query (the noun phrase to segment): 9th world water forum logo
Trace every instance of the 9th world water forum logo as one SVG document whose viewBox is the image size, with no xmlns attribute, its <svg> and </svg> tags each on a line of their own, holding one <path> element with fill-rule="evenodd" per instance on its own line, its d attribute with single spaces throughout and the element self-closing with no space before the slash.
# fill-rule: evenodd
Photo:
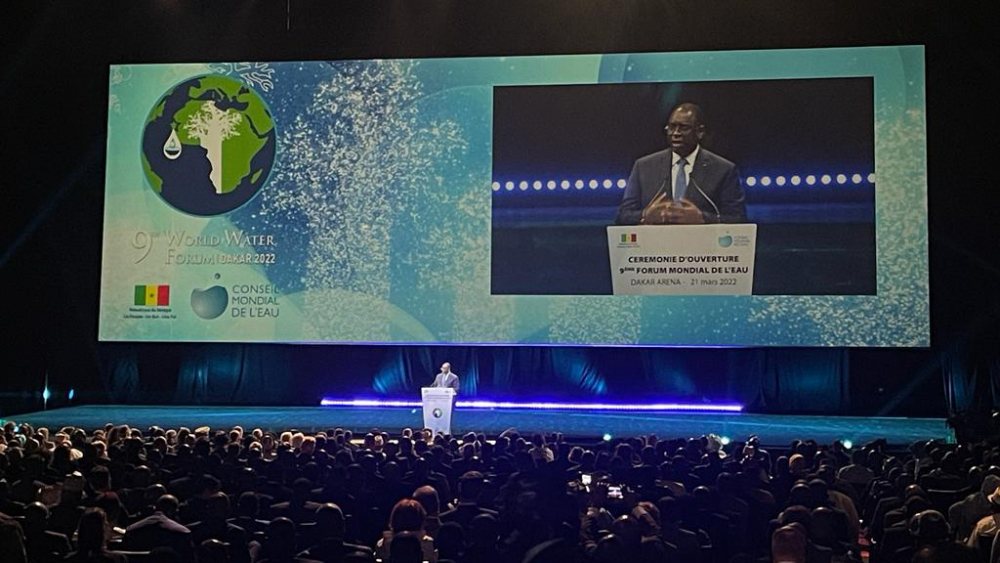
<svg viewBox="0 0 1000 563">
<path fill-rule="evenodd" d="M 187 80 L 166 92 L 152 108 L 147 118 L 142 139 L 142 160 L 144 172 L 150 187 L 167 203 L 180 211 L 199 216 L 214 216 L 235 210 L 253 198 L 265 184 L 274 164 L 276 136 L 271 112 L 259 94 L 239 80 L 220 75 L 206 75 Z"/>
</svg>

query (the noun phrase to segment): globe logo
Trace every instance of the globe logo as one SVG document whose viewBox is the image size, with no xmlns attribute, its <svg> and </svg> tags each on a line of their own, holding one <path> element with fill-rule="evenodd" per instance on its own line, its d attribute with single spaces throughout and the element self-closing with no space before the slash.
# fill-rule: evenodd
<svg viewBox="0 0 1000 563">
<path fill-rule="evenodd" d="M 270 110 L 258 94 L 239 80 L 220 75 L 206 75 L 187 80 L 166 92 L 149 112 L 142 138 L 142 161 L 144 174 L 151 188 L 169 205 L 180 211 L 199 216 L 212 216 L 231 212 L 251 200 L 265 184 L 274 164 L 276 135 Z"/>
<path fill-rule="evenodd" d="M 193 311 L 200 317 L 204 319 L 213 319 L 219 317 L 225 310 L 228 304 L 229 299 L 228 292 L 223 286 L 217 285 L 204 289 L 193 289 L 191 296 L 191 306 Z"/>
<path fill-rule="evenodd" d="M 718 242 L 721 247 L 727 248 L 733 244 L 733 237 L 727 234 L 719 237 Z"/>
<path fill-rule="evenodd" d="M 432 411 L 432 416 L 435 418 L 441 418 L 443 415 L 443 411 L 439 408 L 434 408 Z"/>
</svg>

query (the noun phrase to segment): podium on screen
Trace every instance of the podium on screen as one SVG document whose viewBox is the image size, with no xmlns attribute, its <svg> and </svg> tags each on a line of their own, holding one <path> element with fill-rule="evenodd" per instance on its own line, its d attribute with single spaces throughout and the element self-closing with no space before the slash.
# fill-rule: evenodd
<svg viewBox="0 0 1000 563">
<path fill-rule="evenodd" d="M 607 228 L 613 295 L 752 295 L 757 224 L 711 224 L 707 225 L 667 225 L 611 226 Z"/>
</svg>

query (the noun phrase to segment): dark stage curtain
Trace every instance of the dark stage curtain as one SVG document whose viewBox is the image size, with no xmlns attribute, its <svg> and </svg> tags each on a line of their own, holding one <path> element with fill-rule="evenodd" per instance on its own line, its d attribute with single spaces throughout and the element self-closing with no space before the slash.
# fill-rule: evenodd
<svg viewBox="0 0 1000 563">
<path fill-rule="evenodd" d="M 973 413 L 984 413 L 1000 405 L 1000 358 L 994 354 L 987 355 L 971 353 L 964 347 L 941 352 L 940 364 L 945 393 L 950 414 Z"/>
<path fill-rule="evenodd" d="M 429 384 L 445 360 L 461 375 L 462 396 L 506 400 L 566 400 L 598 402 L 682 402 L 707 403 L 736 402 L 760 412 L 843 412 L 850 408 L 848 351 L 841 349 L 701 349 L 546 347 L 348 346 L 292 346 L 215 344 L 199 345 L 117 345 L 104 364 L 105 401 L 190 404 L 317 404 L 322 397 L 417 398 L 421 387 Z"/>
</svg>

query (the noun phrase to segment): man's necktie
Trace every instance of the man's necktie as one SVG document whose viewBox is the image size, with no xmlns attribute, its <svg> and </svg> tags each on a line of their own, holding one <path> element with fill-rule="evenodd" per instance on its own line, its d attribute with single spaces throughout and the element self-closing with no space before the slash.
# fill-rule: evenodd
<svg viewBox="0 0 1000 563">
<path fill-rule="evenodd" d="M 687 163 L 685 159 L 681 158 L 677 163 L 678 170 L 676 175 L 676 179 L 674 185 L 674 200 L 679 201 L 685 197 L 687 186 L 687 177 L 685 167 Z"/>
</svg>

